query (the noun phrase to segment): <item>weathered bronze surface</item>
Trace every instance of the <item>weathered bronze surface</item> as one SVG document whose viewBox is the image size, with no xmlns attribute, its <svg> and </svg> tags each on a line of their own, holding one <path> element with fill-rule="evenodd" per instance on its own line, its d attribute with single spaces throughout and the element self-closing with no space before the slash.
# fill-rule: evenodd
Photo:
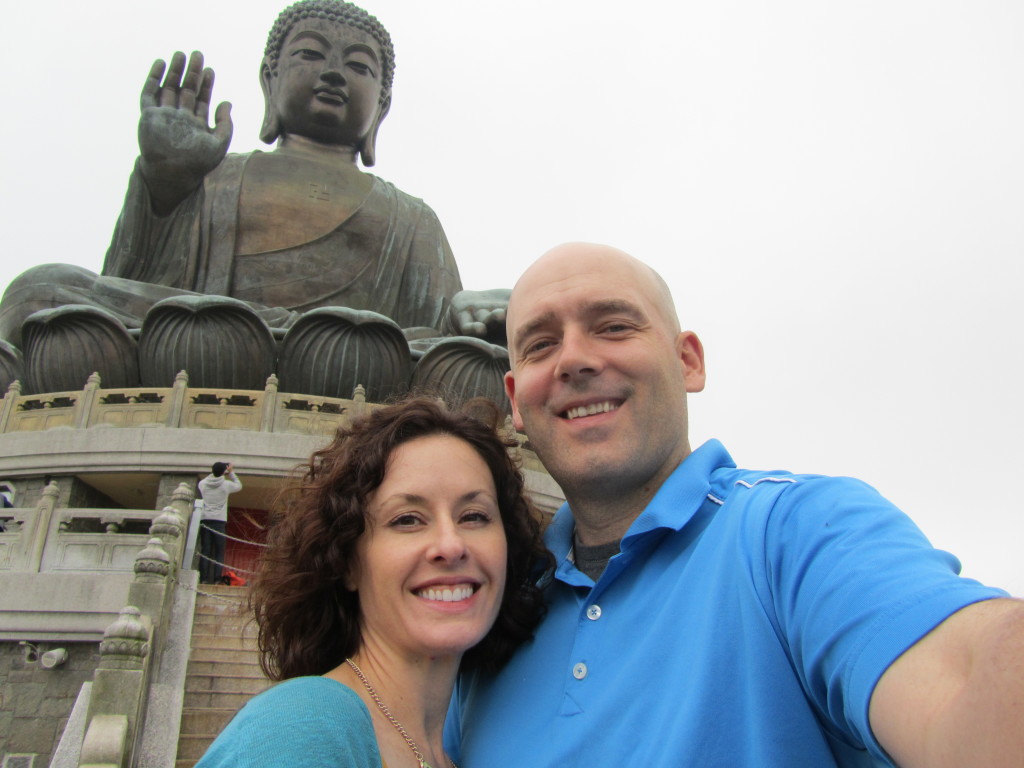
<svg viewBox="0 0 1024 768">
<path fill-rule="evenodd" d="M 103 308 L 140 339 L 141 370 L 155 375 L 182 368 L 166 339 L 146 338 L 158 324 L 145 319 L 157 301 L 201 295 L 232 297 L 246 304 L 255 318 L 242 323 L 234 312 L 234 329 L 251 326 L 258 337 L 251 344 L 263 350 L 266 327 L 280 341 L 305 313 L 323 306 L 367 310 L 389 317 L 412 338 L 462 335 L 502 342 L 507 290 L 463 292 L 457 266 L 438 218 L 424 202 L 359 169 L 375 163 L 377 130 L 390 108 L 395 58 L 389 34 L 372 15 L 340 0 L 304 0 L 284 10 L 271 30 L 260 72 L 266 110 L 260 138 L 276 145 L 272 152 L 227 153 L 233 130 L 229 102 L 211 108 L 214 74 L 198 52 L 155 62 L 142 90 L 139 129 L 140 151 L 101 275 L 76 267 L 48 264 L 28 271 L 12 282 L 0 303 L 0 337 L 24 348 L 30 387 L 60 377 L 39 368 L 67 364 L 33 352 L 22 328 L 35 311 L 72 304 Z M 234 386 L 242 380 L 264 380 L 263 351 L 254 360 L 227 353 L 214 312 L 190 323 L 190 363 L 206 372 L 188 371 L 210 386 Z M 362 376 L 409 384 L 408 353 L 399 367 L 382 373 L 379 366 L 395 354 L 383 346 L 365 373 L 352 362 L 342 378 L 362 384 Z M 109 379 L 111 362 L 85 345 L 75 353 L 75 372 L 95 366 Z M 280 356 L 314 369 L 308 350 L 271 350 L 270 357 Z M 483 351 L 479 362 L 486 371 L 494 368 L 494 358 Z"/>
</svg>

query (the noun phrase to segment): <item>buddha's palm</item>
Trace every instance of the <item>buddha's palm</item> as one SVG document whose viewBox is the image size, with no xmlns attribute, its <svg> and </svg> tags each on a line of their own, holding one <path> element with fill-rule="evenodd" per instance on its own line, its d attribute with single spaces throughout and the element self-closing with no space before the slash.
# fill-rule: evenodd
<svg viewBox="0 0 1024 768">
<path fill-rule="evenodd" d="M 141 113 L 138 132 L 143 174 L 147 181 L 157 209 L 171 209 L 192 190 L 223 160 L 230 143 L 233 127 L 230 116 L 230 103 L 224 102 L 217 107 L 213 129 L 208 124 L 210 99 L 215 75 L 211 69 L 203 69 L 203 58 L 199 52 L 192 53 L 186 70 L 184 54 L 176 52 L 164 77 L 164 61 L 158 59 L 151 69 L 141 96 Z"/>
</svg>

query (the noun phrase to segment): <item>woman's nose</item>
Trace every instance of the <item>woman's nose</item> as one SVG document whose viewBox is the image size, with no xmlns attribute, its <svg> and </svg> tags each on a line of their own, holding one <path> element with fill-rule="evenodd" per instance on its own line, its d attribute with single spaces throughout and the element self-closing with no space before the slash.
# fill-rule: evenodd
<svg viewBox="0 0 1024 768">
<path fill-rule="evenodd" d="M 466 543 L 463 535 L 454 524 L 443 523 L 436 526 L 433 535 L 433 539 L 431 543 L 429 556 L 431 560 L 438 561 L 455 562 L 465 557 L 466 553 Z"/>
</svg>

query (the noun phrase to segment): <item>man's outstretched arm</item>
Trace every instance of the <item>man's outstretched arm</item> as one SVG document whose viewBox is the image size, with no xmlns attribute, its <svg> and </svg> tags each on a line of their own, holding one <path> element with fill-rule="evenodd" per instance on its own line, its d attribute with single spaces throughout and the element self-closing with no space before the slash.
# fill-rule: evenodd
<svg viewBox="0 0 1024 768">
<path fill-rule="evenodd" d="M 869 717 L 874 735 L 900 768 L 1024 767 L 1024 600 L 996 599 L 973 604 L 956 612 L 897 659 L 879 680 L 871 699 Z"/>
</svg>

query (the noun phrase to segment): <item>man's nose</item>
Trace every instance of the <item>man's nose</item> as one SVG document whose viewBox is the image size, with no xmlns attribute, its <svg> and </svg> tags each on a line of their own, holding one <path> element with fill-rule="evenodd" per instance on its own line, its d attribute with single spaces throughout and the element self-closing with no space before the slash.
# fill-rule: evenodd
<svg viewBox="0 0 1024 768">
<path fill-rule="evenodd" d="M 567 380 L 580 376 L 588 376 L 597 374 L 602 368 L 593 339 L 586 332 L 566 331 L 561 340 L 558 359 L 555 372 L 558 377 Z"/>
</svg>

